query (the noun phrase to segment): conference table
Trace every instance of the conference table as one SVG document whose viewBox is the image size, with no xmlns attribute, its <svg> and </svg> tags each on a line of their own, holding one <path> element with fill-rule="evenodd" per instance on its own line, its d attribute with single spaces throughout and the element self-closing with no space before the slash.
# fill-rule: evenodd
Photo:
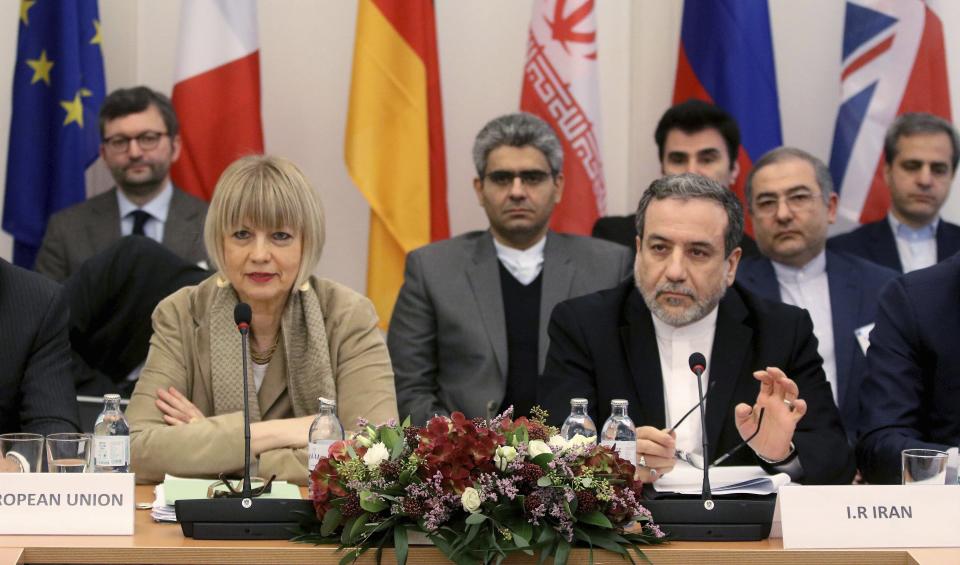
<svg viewBox="0 0 960 565">
<path fill-rule="evenodd" d="M 338 563 L 343 554 L 337 552 L 335 546 L 315 546 L 282 541 L 232 541 L 194 540 L 183 536 L 178 524 L 156 523 L 151 519 L 149 510 L 136 510 L 135 534 L 131 536 L 26 536 L 0 535 L 0 565 L 43 563 L 75 563 L 184 564 L 268 564 L 273 565 L 302 564 L 321 565 Z M 830 564 L 854 564 L 867 562 L 882 565 L 960 565 L 960 548 L 940 549 L 826 550 L 784 550 L 780 538 L 755 542 L 676 542 L 646 549 L 645 554 L 654 564 L 737 564 L 751 563 Z M 429 565 L 447 563 L 442 554 L 431 546 L 410 547 L 408 562 L 412 565 Z M 594 551 L 594 564 L 626 564 L 617 554 L 604 551 Z M 153 486 L 137 485 L 136 502 L 153 502 Z M 577 548 L 570 557 L 570 565 L 589 563 L 589 550 Z M 536 557 L 519 555 L 509 558 L 506 563 L 536 563 Z M 371 564 L 377 562 L 371 550 L 358 563 Z M 385 550 L 383 564 L 396 563 L 392 551 Z"/>
</svg>

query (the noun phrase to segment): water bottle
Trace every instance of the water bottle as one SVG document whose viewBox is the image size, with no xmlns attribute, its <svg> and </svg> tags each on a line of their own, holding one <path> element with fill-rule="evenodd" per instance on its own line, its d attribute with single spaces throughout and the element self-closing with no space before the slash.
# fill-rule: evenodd
<svg viewBox="0 0 960 565">
<path fill-rule="evenodd" d="M 103 473 L 125 473 L 129 471 L 130 457 L 130 431 L 128 423 L 120 407 L 120 394 L 105 394 L 104 399 L 104 408 L 95 422 L 93 442 L 94 472 Z"/>
<path fill-rule="evenodd" d="M 344 430 L 336 414 L 336 400 L 319 397 L 319 413 L 310 426 L 308 438 L 308 458 L 307 471 L 309 476 L 312 472 L 321 458 L 327 456 L 329 448 L 333 443 L 344 439 Z"/>
<path fill-rule="evenodd" d="M 593 437 L 597 435 L 596 427 L 593 421 L 587 413 L 588 400 L 583 398 L 572 398 L 570 401 L 571 410 L 570 414 L 566 419 L 563 424 L 560 432 L 564 439 L 569 440 L 578 434 L 584 437 Z"/>
<path fill-rule="evenodd" d="M 636 432 L 634 424 L 628 414 L 628 400 L 614 399 L 611 403 L 611 414 L 602 427 L 601 436 L 601 444 L 615 450 L 620 457 L 636 465 Z"/>
</svg>

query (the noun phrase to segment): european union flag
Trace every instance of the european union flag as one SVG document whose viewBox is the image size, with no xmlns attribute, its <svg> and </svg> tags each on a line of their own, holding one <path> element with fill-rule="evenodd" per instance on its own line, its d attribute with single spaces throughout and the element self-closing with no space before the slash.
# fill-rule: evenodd
<svg viewBox="0 0 960 565">
<path fill-rule="evenodd" d="M 21 0 L 17 58 L 13 82 L 13 101 L 2 228 L 14 237 L 14 263 L 32 269 L 50 214 L 85 199 L 85 170 L 97 158 L 99 143 L 98 111 L 105 95 L 105 85 L 97 0 Z"/>
</svg>

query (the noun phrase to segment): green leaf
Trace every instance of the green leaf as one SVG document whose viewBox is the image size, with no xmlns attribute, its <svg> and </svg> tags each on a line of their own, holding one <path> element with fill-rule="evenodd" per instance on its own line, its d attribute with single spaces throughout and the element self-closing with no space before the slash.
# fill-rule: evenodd
<svg viewBox="0 0 960 565">
<path fill-rule="evenodd" d="M 514 544 L 517 548 L 522 548 L 529 547 L 529 543 L 528 539 L 524 537 L 520 534 L 516 532 L 512 532 L 512 537 Z"/>
<path fill-rule="evenodd" d="M 403 421 L 401 424 L 401 429 L 404 429 L 410 427 L 411 423 L 411 417 L 409 414 Z"/>
<path fill-rule="evenodd" d="M 537 486 L 542 487 L 548 487 L 553 485 L 552 481 L 549 476 L 543 476 L 539 478 L 537 482 Z"/>
<path fill-rule="evenodd" d="M 410 480 L 414 470 L 407 469 L 407 470 L 402 471 L 399 477 L 399 481 L 401 485 L 406 485 L 410 484 Z"/>
<path fill-rule="evenodd" d="M 405 527 L 401 525 L 395 527 L 393 532 L 394 536 L 394 542 L 397 564 L 400 565 L 405 565 L 408 553 L 408 544 L 407 531 Z"/>
<path fill-rule="evenodd" d="M 465 523 L 469 525 L 473 525 L 480 524 L 488 518 L 482 513 L 472 513 L 466 518 Z"/>
<path fill-rule="evenodd" d="M 364 513 L 357 517 L 357 518 L 352 525 L 349 538 L 351 541 L 351 543 L 355 543 L 358 538 L 360 534 L 363 530 L 369 517 L 369 513 Z"/>
<path fill-rule="evenodd" d="M 533 526 L 527 522 L 523 521 L 512 525 L 508 527 L 515 537 L 518 535 L 524 539 L 529 546 L 529 542 L 533 537 L 534 533 Z"/>
<path fill-rule="evenodd" d="M 380 499 L 378 494 L 367 491 L 362 491 L 359 495 L 361 508 L 371 513 L 377 513 L 389 507 L 389 504 Z"/>
<path fill-rule="evenodd" d="M 566 565 L 571 548 L 570 543 L 561 538 L 558 542 L 557 548 L 554 557 L 554 565 Z"/>
<path fill-rule="evenodd" d="M 597 526 L 608 529 L 612 529 L 613 525 L 607 517 L 598 510 L 595 510 L 589 513 L 577 516 L 577 521 L 580 522 Z"/>
<path fill-rule="evenodd" d="M 345 522 L 341 535 L 341 544 L 344 546 L 351 546 L 352 544 L 351 532 L 352 532 L 354 523 L 358 520 L 359 517 L 356 517 L 349 519 Z"/>
<path fill-rule="evenodd" d="M 330 536 L 342 522 L 342 514 L 338 508 L 330 508 L 324 516 L 321 526 L 320 533 L 324 536 Z"/>
<path fill-rule="evenodd" d="M 543 453 L 531 459 L 533 463 L 545 468 L 548 463 L 554 459 L 554 454 L 550 453 Z"/>
</svg>

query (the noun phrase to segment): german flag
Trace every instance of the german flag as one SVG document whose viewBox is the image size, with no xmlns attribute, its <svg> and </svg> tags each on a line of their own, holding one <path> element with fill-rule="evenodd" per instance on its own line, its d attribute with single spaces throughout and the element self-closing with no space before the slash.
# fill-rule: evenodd
<svg viewBox="0 0 960 565">
<path fill-rule="evenodd" d="M 429 242 L 449 237 L 449 223 L 447 211 L 445 157 L 434 9 L 432 0 L 359 0 L 352 78 L 345 142 L 345 160 L 349 174 L 371 207 L 367 281 L 367 294 L 375 304 L 383 328 L 388 323 L 402 280 L 406 253 Z"/>
</svg>

